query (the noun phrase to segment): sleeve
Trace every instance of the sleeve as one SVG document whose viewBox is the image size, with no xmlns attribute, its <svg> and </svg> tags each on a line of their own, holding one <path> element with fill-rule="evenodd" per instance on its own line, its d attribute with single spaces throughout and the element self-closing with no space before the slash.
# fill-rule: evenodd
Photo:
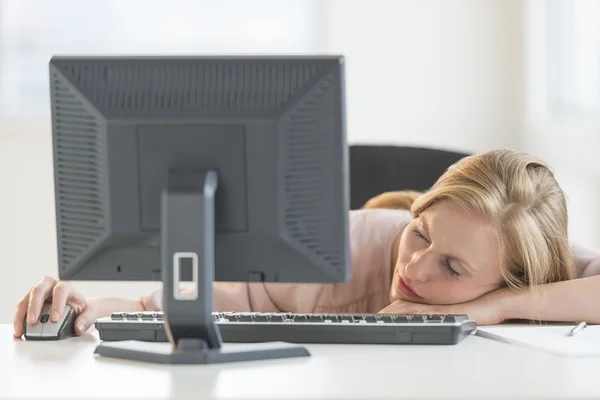
<svg viewBox="0 0 600 400">
<path fill-rule="evenodd" d="M 571 249 L 575 264 L 576 272 L 576 278 L 583 278 L 593 276 L 600 275 L 600 250 L 595 249 L 575 243 L 571 243 Z"/>
</svg>

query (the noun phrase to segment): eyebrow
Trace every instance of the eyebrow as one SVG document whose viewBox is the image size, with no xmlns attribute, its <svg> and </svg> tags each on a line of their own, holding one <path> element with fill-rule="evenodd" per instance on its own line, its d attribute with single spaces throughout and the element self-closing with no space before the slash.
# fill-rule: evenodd
<svg viewBox="0 0 600 400">
<path fill-rule="evenodd" d="M 466 262 L 463 258 L 450 254 L 444 254 L 443 256 L 455 261 L 463 265 L 463 266 L 468 272 L 472 273 L 477 272 L 470 265 L 470 264 Z M 421 222 L 426 233 L 430 240 L 432 241 L 431 236 L 427 222 L 423 215 L 421 215 L 420 218 Z"/>
</svg>

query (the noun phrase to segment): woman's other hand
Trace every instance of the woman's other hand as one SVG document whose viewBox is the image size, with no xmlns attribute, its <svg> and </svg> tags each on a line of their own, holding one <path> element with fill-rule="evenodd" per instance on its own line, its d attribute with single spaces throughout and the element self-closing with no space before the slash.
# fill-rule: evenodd
<svg viewBox="0 0 600 400">
<path fill-rule="evenodd" d="M 50 298 L 52 299 L 52 306 L 50 316 L 51 321 L 59 321 L 66 305 L 71 306 L 77 315 L 75 323 L 75 332 L 80 335 L 86 332 L 96 320 L 94 309 L 80 293 L 74 289 L 70 283 L 56 280 L 47 276 L 42 279 L 40 283 L 32 287 L 18 303 L 13 322 L 14 328 L 14 338 L 20 338 L 24 332 L 24 322 L 26 317 L 26 324 L 34 324 L 39 320 L 40 314 L 44 303 Z"/>
</svg>

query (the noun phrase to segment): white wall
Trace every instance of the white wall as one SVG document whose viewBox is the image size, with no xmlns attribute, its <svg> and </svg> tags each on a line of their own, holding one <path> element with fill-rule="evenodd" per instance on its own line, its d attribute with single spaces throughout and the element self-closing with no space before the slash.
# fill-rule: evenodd
<svg viewBox="0 0 600 400">
<path fill-rule="evenodd" d="M 340 53 L 347 57 L 348 133 L 351 141 L 428 145 L 471 151 L 482 151 L 495 147 L 518 147 L 523 103 L 523 3 L 519 1 L 460 0 L 456 1 L 438 0 L 411 1 L 393 0 L 351 1 L 336 0 L 328 2 L 327 34 L 323 45 L 326 52 Z"/>
</svg>

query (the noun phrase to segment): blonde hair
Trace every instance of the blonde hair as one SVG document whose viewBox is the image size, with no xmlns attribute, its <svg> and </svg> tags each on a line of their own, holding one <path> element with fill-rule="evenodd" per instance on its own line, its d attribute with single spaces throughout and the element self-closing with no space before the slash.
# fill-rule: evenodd
<svg viewBox="0 0 600 400">
<path fill-rule="evenodd" d="M 377 208 L 396 209 L 409 210 L 411 206 L 414 202 L 422 193 L 414 191 L 395 191 L 391 192 L 386 192 L 376 196 L 368 200 L 363 207 L 365 209 L 373 209 Z"/>
<path fill-rule="evenodd" d="M 565 196 L 548 164 L 529 154 L 507 149 L 501 149 L 463 158 L 447 170 L 429 190 L 417 197 L 414 192 L 391 192 L 376 197 L 366 204 L 364 208 L 394 208 L 409 209 L 414 219 L 438 201 L 447 200 L 469 211 L 482 215 L 492 223 L 499 241 L 501 258 L 500 263 L 502 276 L 507 286 L 517 289 L 574 278 L 574 265 L 568 241 L 568 220 Z"/>
</svg>

